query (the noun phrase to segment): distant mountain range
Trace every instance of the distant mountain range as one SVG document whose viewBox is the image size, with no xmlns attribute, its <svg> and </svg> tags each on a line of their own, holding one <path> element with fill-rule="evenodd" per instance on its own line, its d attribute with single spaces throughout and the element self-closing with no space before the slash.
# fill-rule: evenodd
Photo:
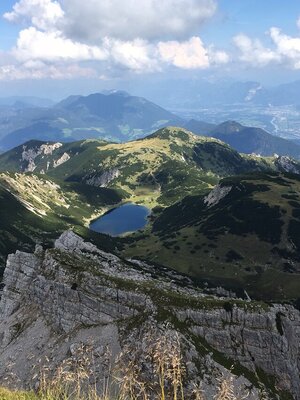
<svg viewBox="0 0 300 400">
<path fill-rule="evenodd" d="M 264 156 L 273 156 L 274 154 L 283 155 L 287 155 L 299 159 L 300 157 L 300 144 L 293 143 L 293 142 L 270 134 L 264 130 L 259 128 L 244 126 L 234 121 L 228 121 L 218 125 L 210 124 L 195 120 L 191 120 L 184 126 L 188 129 L 197 134 L 214 137 L 228 144 L 238 151 L 244 153 L 249 154 L 253 153 Z"/>
<path fill-rule="evenodd" d="M 248 154 L 254 153 L 261 156 L 285 155 L 300 159 L 300 144 L 272 135 L 264 130 L 259 128 L 244 126 L 234 121 L 228 121 L 218 125 L 193 119 L 189 120 L 183 119 L 155 104 L 143 98 L 130 95 L 122 91 L 114 91 L 103 94 L 97 93 L 86 96 L 71 96 L 51 107 L 38 107 L 29 104 L 39 100 L 31 97 L 23 101 L 28 105 L 19 107 L 16 103 L 12 106 L 2 106 L 0 101 L 0 150 L 5 151 L 31 140 L 70 142 L 78 140 L 91 139 L 99 139 L 120 142 L 142 138 L 160 128 L 168 126 L 176 126 L 185 128 L 194 133 L 204 136 L 211 136 L 221 140 L 228 144 L 238 151 Z M 11 102 L 17 98 L 12 98 L 7 103 Z M 246 85 L 247 89 L 252 86 Z"/>
<path fill-rule="evenodd" d="M 267 87 L 256 81 L 250 81 L 242 82 L 231 80 L 222 80 L 210 81 L 203 79 L 184 79 L 180 80 L 167 80 L 156 85 L 140 88 L 146 96 L 154 101 L 159 101 L 165 107 L 177 109 L 189 108 L 194 109 L 198 107 L 210 107 L 222 105 L 223 106 L 242 104 L 247 105 L 267 106 L 271 105 L 275 106 L 300 105 L 300 80 L 271 87 Z"/>
<path fill-rule="evenodd" d="M 31 96 L 12 96 L 8 97 L 0 97 L 0 106 L 12 106 L 21 109 L 19 108 L 37 107 L 41 108 L 45 107 L 52 107 L 55 103 L 55 102 L 49 99 Z"/>
<path fill-rule="evenodd" d="M 117 141 L 124 141 L 144 136 L 164 126 L 171 125 L 182 125 L 182 119 L 144 98 L 131 96 L 125 92 L 116 91 L 108 94 L 97 93 L 86 96 L 71 96 L 50 108 L 32 108 L 11 112 L 10 121 L 16 120 L 16 129 L 11 126 L 7 129 L 7 118 L 4 112 L 2 119 L 0 109 L 0 147 L 4 150 L 11 148 L 32 139 L 70 141 L 92 138 L 99 138 Z"/>
</svg>

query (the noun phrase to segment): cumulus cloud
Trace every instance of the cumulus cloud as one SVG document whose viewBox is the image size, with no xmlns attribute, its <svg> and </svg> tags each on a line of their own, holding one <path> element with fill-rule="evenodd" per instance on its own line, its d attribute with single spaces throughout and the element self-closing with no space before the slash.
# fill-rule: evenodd
<svg viewBox="0 0 300 400">
<path fill-rule="evenodd" d="M 162 42 L 158 43 L 158 50 L 160 58 L 162 61 L 170 64 L 176 67 L 184 69 L 202 69 L 207 68 L 213 65 L 225 64 L 229 62 L 229 57 L 227 52 L 215 50 L 214 46 L 205 47 L 202 41 L 199 37 L 193 37 L 186 41 L 180 42 L 176 41 Z"/>
<path fill-rule="evenodd" d="M 97 46 L 89 45 L 74 41 L 63 37 L 60 31 L 53 31 L 45 32 L 37 30 L 34 26 L 20 31 L 17 43 L 11 53 L 19 62 L 36 62 L 41 61 L 49 63 L 61 62 L 104 61 L 109 61 L 135 71 L 152 71 L 158 69 L 157 62 L 153 56 L 155 52 L 155 47 L 148 42 L 138 39 L 132 41 L 126 42 L 114 39 L 106 38 L 102 41 L 101 46 Z"/>
<path fill-rule="evenodd" d="M 137 39 L 130 41 L 121 41 L 119 40 L 106 38 L 104 41 L 104 47 L 109 54 L 111 59 L 116 63 L 136 72 L 148 72 L 152 71 L 159 70 L 159 65 L 157 60 L 155 57 L 155 47 L 145 40 Z"/>
<path fill-rule="evenodd" d="M 239 57 L 241 61 L 248 63 L 254 66 L 261 66 L 259 67 L 265 66 L 271 62 L 280 60 L 279 54 L 275 51 L 268 48 L 264 47 L 260 40 L 256 39 L 252 39 L 247 36 L 243 34 L 238 34 L 240 35 L 235 36 L 233 40 L 235 45 L 239 49 L 240 53 Z"/>
<path fill-rule="evenodd" d="M 21 0 L 15 4 L 12 11 L 8 12 L 3 15 L 5 19 L 11 22 L 28 22 L 32 25 L 40 29 L 46 30 L 54 28 L 63 18 L 65 14 L 60 5 L 57 1 L 47 0 Z"/>
<path fill-rule="evenodd" d="M 15 48 L 13 49 L 13 53 L 17 59 L 25 61 L 28 60 L 42 60 L 46 61 L 69 60 L 81 61 L 92 60 L 105 60 L 109 57 L 106 51 L 96 46 L 91 46 L 70 40 L 62 37 L 59 31 L 42 32 L 33 27 L 21 31 Z"/>
<path fill-rule="evenodd" d="M 169 64 L 179 68 L 188 69 L 198 69 L 207 68 L 213 64 L 218 64 L 227 63 L 229 59 L 227 53 L 220 51 L 216 51 L 211 47 L 206 49 L 203 43 L 199 37 L 192 37 L 190 40 L 181 42 L 176 41 L 160 42 L 157 44 L 153 44 L 148 41 L 137 39 L 130 41 L 124 41 L 108 38 L 106 38 L 102 41 L 101 46 L 94 46 L 80 43 L 64 38 L 59 31 L 45 32 L 37 30 L 34 26 L 21 31 L 16 45 L 11 54 L 20 62 L 36 62 L 40 61 L 48 63 L 62 62 L 103 61 L 112 63 L 136 72 L 148 72 L 160 70 L 163 64 Z"/>
<path fill-rule="evenodd" d="M 291 37 L 282 33 L 280 29 L 273 27 L 270 31 L 270 35 L 273 41 L 276 46 L 276 50 L 281 59 L 285 60 L 290 63 L 292 67 L 296 69 L 300 69 L 300 37 Z"/>
<path fill-rule="evenodd" d="M 4 14 L 4 18 L 10 22 L 23 24 L 16 43 L 10 53 L 15 61 L 2 66 L 1 76 L 7 75 L 9 79 L 27 77 L 31 73 L 34 78 L 39 78 L 48 73 L 50 78 L 60 77 L 64 70 L 68 76 L 72 73 L 82 76 L 93 73 L 96 69 L 81 68 L 82 62 L 96 62 L 101 75 L 104 69 L 114 71 L 119 68 L 120 74 L 125 68 L 138 73 L 159 71 L 169 65 L 185 69 L 201 69 L 217 64 L 227 63 L 230 57 L 223 51 L 217 51 L 211 46 L 206 47 L 198 36 L 190 36 L 194 31 L 198 31 L 201 24 L 215 13 L 218 0 L 149 0 L 145 1 L 137 0 L 89 0 L 85 3 L 80 0 L 18 0 L 10 11 Z"/>
<path fill-rule="evenodd" d="M 160 42 L 158 45 L 158 49 L 160 56 L 163 61 L 171 64 L 177 67 L 187 69 L 207 68 L 209 65 L 209 58 L 206 50 L 201 39 L 198 37 L 193 37 L 189 40 L 184 42 L 173 41 L 165 42 Z"/>
<path fill-rule="evenodd" d="M 188 37 L 197 30 L 198 30 L 202 23 L 214 15 L 217 7 L 216 0 L 149 0 L 145 1 L 137 0 L 90 0 L 85 2 L 81 0 L 64 0 L 64 8 L 66 16 L 64 20 L 64 30 L 67 35 L 76 39 L 92 42 L 96 42 L 103 37 L 107 36 L 126 41 L 138 38 L 148 40 L 157 40 Z"/>
<path fill-rule="evenodd" d="M 212 65 L 226 64 L 230 62 L 230 57 L 228 53 L 222 50 L 216 50 L 214 46 L 209 46 L 207 50 L 210 63 Z"/>
<path fill-rule="evenodd" d="M 300 69 L 300 37 L 292 37 L 283 33 L 278 27 L 272 27 L 267 34 L 271 40 L 271 48 L 264 46 L 260 40 L 251 38 L 243 34 L 237 35 L 233 40 L 240 53 L 238 58 L 242 61 L 257 67 L 262 67 L 274 63 L 280 64 L 287 67 L 295 69 Z"/>
</svg>

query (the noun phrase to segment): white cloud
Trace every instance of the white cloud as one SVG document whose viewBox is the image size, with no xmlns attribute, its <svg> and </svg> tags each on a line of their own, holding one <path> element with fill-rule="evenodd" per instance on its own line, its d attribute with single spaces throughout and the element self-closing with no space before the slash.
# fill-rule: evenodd
<svg viewBox="0 0 300 400">
<path fill-rule="evenodd" d="M 130 41 L 123 41 L 105 37 L 100 46 L 94 46 L 85 44 L 67 39 L 62 36 L 61 32 L 55 31 L 44 32 L 37 30 L 34 26 L 21 31 L 15 47 L 11 52 L 17 60 L 23 63 L 40 61 L 48 63 L 65 62 L 102 61 L 137 72 L 150 72 L 160 70 L 164 63 L 172 65 L 179 68 L 188 69 L 198 69 L 207 68 L 212 64 L 228 63 L 228 55 L 224 52 L 220 51 L 216 51 L 212 48 L 206 49 L 203 43 L 199 37 L 192 37 L 190 40 L 181 42 L 177 41 L 160 42 L 157 44 L 153 44 L 148 41 L 137 39 Z"/>
<path fill-rule="evenodd" d="M 280 61 L 280 56 L 276 50 L 272 50 L 268 48 L 264 47 L 260 40 L 256 39 L 252 39 L 247 36 L 243 34 L 239 34 L 233 38 L 234 43 L 240 52 L 239 59 L 244 62 L 250 64 L 254 66 L 261 67 L 265 66 L 272 62 L 276 62 Z"/>
<path fill-rule="evenodd" d="M 233 39 L 236 46 L 240 52 L 239 57 L 240 60 L 253 66 L 259 67 L 263 67 L 272 63 L 279 64 L 286 67 L 296 69 L 300 69 L 300 37 L 292 37 L 283 33 L 278 27 L 272 27 L 267 34 L 271 40 L 271 47 L 265 47 L 260 40 L 250 38 L 243 34 L 238 35 Z"/>
<path fill-rule="evenodd" d="M 64 62 L 103 61 L 111 62 L 115 64 L 137 72 L 144 71 L 142 72 L 152 71 L 158 69 L 157 62 L 152 56 L 156 48 L 148 42 L 138 39 L 128 42 L 107 38 L 104 39 L 100 46 L 93 46 L 77 42 L 64 38 L 60 31 L 53 31 L 45 32 L 37 30 L 34 26 L 21 31 L 15 47 L 11 52 L 17 60 L 21 62 L 36 62 L 41 61 L 49 63 Z"/>
<path fill-rule="evenodd" d="M 276 46 L 276 50 L 279 56 L 284 60 L 289 63 L 292 67 L 296 69 L 300 69 L 300 37 L 291 37 L 282 33 L 280 29 L 273 27 L 270 31 L 270 35 L 273 41 Z"/>
<path fill-rule="evenodd" d="M 60 5 L 57 1 L 47 0 L 21 0 L 13 6 L 13 10 L 4 14 L 4 18 L 11 22 L 28 22 L 32 25 L 40 29 L 46 30 L 54 28 L 64 17 L 64 12 Z"/>
<path fill-rule="evenodd" d="M 175 66 L 179 68 L 189 69 L 193 69 L 206 68 L 209 66 L 209 59 L 208 54 L 200 38 L 198 37 L 193 37 L 189 40 L 184 42 L 173 41 L 165 42 L 160 42 L 158 45 L 158 50 L 162 61 L 166 62 Z"/>
<path fill-rule="evenodd" d="M 216 51 L 213 46 L 206 48 L 199 37 L 193 37 L 186 41 L 180 42 L 176 41 L 162 42 L 158 43 L 158 50 L 161 60 L 179 68 L 188 69 L 202 69 L 210 67 L 212 65 L 221 64 L 225 64 L 229 62 L 229 57 L 227 53 L 223 51 Z"/>
<path fill-rule="evenodd" d="M 227 52 L 220 50 L 215 50 L 214 46 L 209 46 L 208 51 L 207 49 L 209 59 L 211 64 L 214 65 L 225 64 L 229 63 L 230 59 L 230 57 Z"/>
<path fill-rule="evenodd" d="M 153 56 L 155 51 L 155 47 L 148 42 L 140 39 L 136 39 L 132 41 L 126 41 L 126 42 L 118 40 L 106 38 L 104 41 L 104 47 L 110 55 L 110 57 L 115 63 L 123 66 L 131 70 L 138 72 L 149 72 L 154 71 L 159 69 L 158 62 Z"/>
<path fill-rule="evenodd" d="M 64 0 L 65 17 L 63 30 L 68 36 L 77 39 L 96 43 L 100 39 L 106 36 L 125 41 L 137 39 L 154 40 L 188 37 L 196 31 L 198 31 L 203 22 L 212 17 L 216 10 L 217 6 L 216 0 L 127 0 L 91 0 L 87 1 L 77 0 Z"/>
<path fill-rule="evenodd" d="M 107 52 L 99 47 L 91 46 L 70 40 L 62 37 L 59 31 L 42 32 L 33 27 L 30 28 L 22 30 L 19 34 L 16 46 L 13 50 L 13 53 L 18 60 L 26 61 L 27 60 L 39 60 L 50 61 L 69 60 L 80 61 L 91 60 L 104 60 L 108 58 Z"/>
<path fill-rule="evenodd" d="M 230 57 L 223 51 L 215 51 L 213 47 L 206 48 L 199 37 L 190 34 L 199 30 L 200 25 L 215 13 L 217 0 L 126 0 L 89 0 L 85 3 L 81 0 L 19 0 L 10 12 L 4 13 L 4 18 L 10 22 L 21 23 L 22 28 L 19 33 L 16 44 L 9 54 L 13 60 L 2 63 L 1 80 L 5 75 L 10 79 L 19 79 L 29 77 L 30 73 L 37 79 L 46 76 L 60 78 L 63 72 L 81 76 L 94 73 L 97 66 L 99 76 L 106 72 L 126 69 L 139 73 L 158 71 L 169 65 L 185 69 L 197 69 L 206 68 L 214 64 L 227 63 Z M 92 70 L 82 66 L 82 62 L 94 62 Z"/>
</svg>

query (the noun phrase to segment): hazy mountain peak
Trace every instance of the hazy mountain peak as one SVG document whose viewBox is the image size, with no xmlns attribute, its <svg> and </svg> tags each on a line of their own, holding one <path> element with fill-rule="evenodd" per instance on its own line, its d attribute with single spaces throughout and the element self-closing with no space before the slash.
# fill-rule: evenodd
<svg viewBox="0 0 300 400">
<path fill-rule="evenodd" d="M 112 90 L 106 90 L 102 91 L 102 94 L 107 95 L 115 95 L 127 97 L 131 96 L 127 91 L 114 89 Z"/>
<path fill-rule="evenodd" d="M 175 126 L 167 126 L 167 127 L 160 129 L 156 132 L 148 136 L 148 138 L 153 138 L 168 139 L 179 138 L 185 140 L 191 139 L 197 137 L 197 135 L 196 135 L 190 131 L 184 128 Z M 198 138 L 199 140 L 199 135 Z"/>
<path fill-rule="evenodd" d="M 243 130 L 244 128 L 241 124 L 235 121 L 229 120 L 230 121 L 225 121 L 225 122 L 218 125 L 214 131 L 217 131 L 221 133 L 226 134 L 237 133 Z"/>
</svg>

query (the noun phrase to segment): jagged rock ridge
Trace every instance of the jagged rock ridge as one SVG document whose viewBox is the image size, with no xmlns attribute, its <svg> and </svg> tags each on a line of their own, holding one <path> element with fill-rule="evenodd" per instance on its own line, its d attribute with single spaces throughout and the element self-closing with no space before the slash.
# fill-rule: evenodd
<svg viewBox="0 0 300 400">
<path fill-rule="evenodd" d="M 205 295 L 202 291 L 191 286 L 191 282 L 173 272 L 163 271 L 153 267 L 139 261 L 129 260 L 125 261 L 114 255 L 103 252 L 90 243 L 86 243 L 71 231 L 67 231 L 57 240 L 53 249 L 44 250 L 38 245 L 34 254 L 19 252 L 9 256 L 4 277 L 4 289 L 0 305 L 0 380 L 4 378 L 8 363 L 13 363 L 14 372 L 19 376 L 24 386 L 31 381 L 30 365 L 45 355 L 49 358 L 52 366 L 56 365 L 69 354 L 71 348 L 93 336 L 96 347 L 110 345 L 113 355 L 117 354 L 126 342 L 134 343 L 148 330 L 151 323 L 163 327 L 161 314 L 165 322 L 170 317 L 174 327 L 188 344 L 189 378 L 203 377 L 206 391 L 213 394 L 218 376 L 231 361 L 239 369 L 234 369 L 235 385 L 240 388 L 252 382 L 254 386 L 249 398 L 258 399 L 258 384 L 266 374 L 276 377 L 276 387 L 291 393 L 295 399 L 299 399 L 300 387 L 299 375 L 300 359 L 299 355 L 300 319 L 299 312 L 290 306 L 275 305 L 271 307 L 258 303 L 245 302 L 241 300 L 219 298 Z M 270 398 L 276 398 L 276 390 L 280 397 L 280 391 L 271 387 Z"/>
</svg>

